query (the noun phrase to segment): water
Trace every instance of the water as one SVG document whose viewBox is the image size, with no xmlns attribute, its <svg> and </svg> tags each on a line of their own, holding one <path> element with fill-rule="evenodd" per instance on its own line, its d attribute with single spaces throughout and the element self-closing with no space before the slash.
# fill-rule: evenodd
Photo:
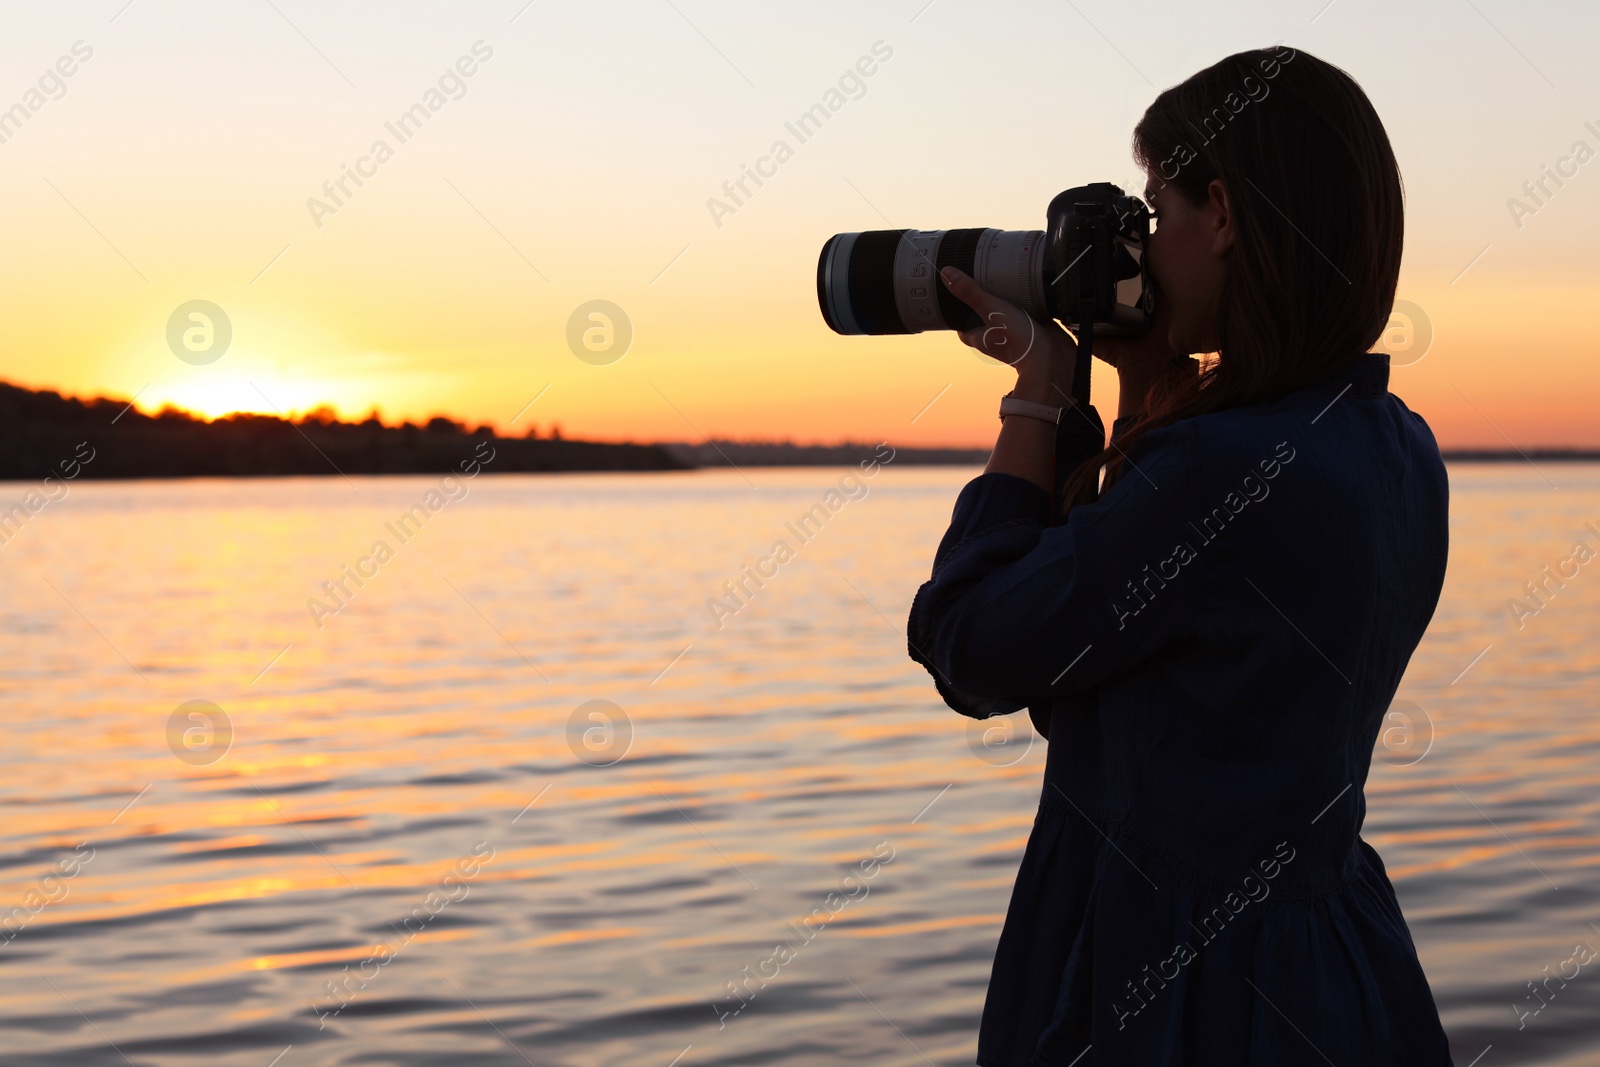
<svg viewBox="0 0 1600 1067">
<path fill-rule="evenodd" d="M 7 1065 L 668 1064 L 970 1064 L 992 949 L 1031 818 L 1044 751 L 1024 733 L 996 748 L 936 700 L 926 674 L 904 657 L 903 618 L 968 469 L 890 469 L 844 485 L 825 524 L 803 544 L 788 527 L 840 485 L 841 470 L 486 477 L 444 489 L 432 477 L 77 484 L 0 549 L 8 596 L 0 620 L 7 722 L 0 792 L 6 815 L 0 896 L 16 935 L 0 949 L 0 1061 Z M 1600 563 L 1586 565 L 1517 630 L 1506 603 L 1600 523 L 1600 466 L 1555 466 L 1506 465 L 1453 468 L 1453 550 L 1444 602 L 1408 674 L 1372 775 L 1367 836 L 1387 859 L 1462 1066 L 1600 1064 L 1600 961 L 1567 964 L 1577 943 L 1600 948 L 1599 750 L 1594 680 L 1600 642 Z M 306 603 L 346 565 L 370 574 L 315 614 Z M 740 1013 L 726 986 L 747 971 L 773 975 Z M 736 601 L 723 590 L 749 566 L 773 576 Z M 404 543 L 387 526 L 415 504 L 426 518 Z M 1524 983 L 1578 966 L 1535 1001 Z M 830 921 L 803 938 L 793 927 L 820 907 Z"/>
</svg>

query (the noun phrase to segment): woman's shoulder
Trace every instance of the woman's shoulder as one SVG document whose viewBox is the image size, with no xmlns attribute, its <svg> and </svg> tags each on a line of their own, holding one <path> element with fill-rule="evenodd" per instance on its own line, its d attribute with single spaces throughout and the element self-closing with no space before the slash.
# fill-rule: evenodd
<svg viewBox="0 0 1600 1067">
<path fill-rule="evenodd" d="M 1264 468 L 1271 469 L 1296 455 L 1294 420 L 1266 410 L 1266 405 L 1252 405 L 1196 415 L 1142 433 L 1124 454 L 1115 485 L 1123 494 L 1132 491 L 1169 497 L 1172 504 L 1190 496 L 1207 496 L 1217 487 Z"/>
<path fill-rule="evenodd" d="M 1366 461 L 1424 467 L 1442 476 L 1443 468 L 1436 441 L 1425 420 L 1390 391 L 1387 356 L 1369 353 L 1326 380 L 1262 401 L 1193 416 L 1143 434 L 1130 455 L 1153 460 L 1160 455 L 1165 465 L 1200 467 L 1232 461 L 1246 462 L 1287 451 L 1309 451 L 1352 468 L 1366 467 Z"/>
<path fill-rule="evenodd" d="M 1106 512 L 1119 511 L 1130 498 L 1148 497 L 1150 508 L 1188 512 L 1214 501 L 1275 492 L 1298 504 L 1291 508 L 1273 507 L 1280 523 L 1361 527 L 1372 510 L 1404 506 L 1442 515 L 1448 496 L 1448 479 L 1436 442 L 1425 421 L 1387 390 L 1386 358 L 1371 356 L 1325 381 L 1261 402 L 1196 415 L 1142 434 L 1128 451 L 1113 487 L 1105 494 Z M 1291 477 L 1278 477 L 1289 467 Z"/>
</svg>

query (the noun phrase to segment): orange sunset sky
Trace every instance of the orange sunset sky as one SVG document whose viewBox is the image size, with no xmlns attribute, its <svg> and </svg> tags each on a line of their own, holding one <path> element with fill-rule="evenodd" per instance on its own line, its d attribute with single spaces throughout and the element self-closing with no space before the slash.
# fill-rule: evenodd
<svg viewBox="0 0 1600 1067">
<path fill-rule="evenodd" d="M 1230 51 L 1284 41 L 1346 67 L 1365 87 L 1386 121 L 1406 179 L 1409 233 L 1399 296 L 1424 310 L 1435 337 L 1424 358 L 1395 369 L 1390 387 L 1427 418 L 1444 446 L 1600 446 L 1600 348 L 1591 323 L 1600 266 L 1600 77 L 1588 52 L 1600 31 L 1593 6 L 1365 2 L 1180 5 L 907 2 L 776 5 L 653 0 L 597 4 L 206 3 L 111 0 L 34 6 L 10 17 L 0 53 L 0 202 L 6 224 L 0 283 L 0 379 L 77 394 L 134 397 L 150 412 L 170 403 L 213 416 L 236 410 L 301 412 L 325 403 L 354 418 L 377 406 L 387 421 L 436 415 L 597 438 L 698 440 L 700 435 L 987 445 L 1008 377 L 945 334 L 847 339 L 829 333 L 815 308 L 815 255 L 831 232 L 892 226 L 1037 228 L 1055 191 L 1098 179 L 1143 188 L 1127 152 L 1129 130 L 1157 91 Z M 174 358 L 165 336 L 173 308 L 194 298 L 214 301 L 231 319 L 234 340 L 223 358 L 199 367 Z M 625 358 L 602 367 L 578 360 L 564 339 L 572 310 L 595 298 L 624 307 L 635 335 Z M 707 202 L 784 140 L 792 151 L 734 211 L 715 218 Z M 834 102 L 828 123 L 803 144 L 784 126 L 813 104 Z M 434 105 L 403 143 L 387 126 L 414 105 Z M 323 187 L 350 167 L 367 173 L 335 206 Z M 846 76 L 881 41 L 871 76 Z M 1113 372 L 1097 374 L 1102 411 Z"/>
</svg>

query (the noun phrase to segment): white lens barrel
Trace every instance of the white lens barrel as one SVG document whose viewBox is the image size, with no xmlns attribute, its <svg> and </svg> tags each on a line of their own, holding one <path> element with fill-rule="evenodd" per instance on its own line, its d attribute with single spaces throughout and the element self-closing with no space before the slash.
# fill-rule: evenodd
<svg viewBox="0 0 1600 1067">
<path fill-rule="evenodd" d="M 902 238 L 896 250 L 893 271 L 894 297 L 901 322 L 913 332 L 949 328 L 938 304 L 938 283 L 935 256 L 938 246 L 946 231 L 924 231 L 908 230 Z"/>
<path fill-rule="evenodd" d="M 1046 299 L 1044 272 L 1045 232 L 1041 230 L 1017 231 L 986 229 L 980 237 L 975 254 L 973 276 L 979 287 L 1020 307 L 1036 320 L 1048 322 L 1052 318 Z"/>
</svg>

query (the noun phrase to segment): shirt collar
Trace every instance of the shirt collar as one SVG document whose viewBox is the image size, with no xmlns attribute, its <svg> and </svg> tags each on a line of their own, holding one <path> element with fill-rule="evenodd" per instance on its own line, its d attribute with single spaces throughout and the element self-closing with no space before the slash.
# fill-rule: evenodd
<svg viewBox="0 0 1600 1067">
<path fill-rule="evenodd" d="M 1355 395 L 1377 397 L 1387 394 L 1390 368 L 1390 356 L 1386 353 L 1378 352 L 1363 354 L 1346 373 L 1352 391 Z"/>
</svg>

